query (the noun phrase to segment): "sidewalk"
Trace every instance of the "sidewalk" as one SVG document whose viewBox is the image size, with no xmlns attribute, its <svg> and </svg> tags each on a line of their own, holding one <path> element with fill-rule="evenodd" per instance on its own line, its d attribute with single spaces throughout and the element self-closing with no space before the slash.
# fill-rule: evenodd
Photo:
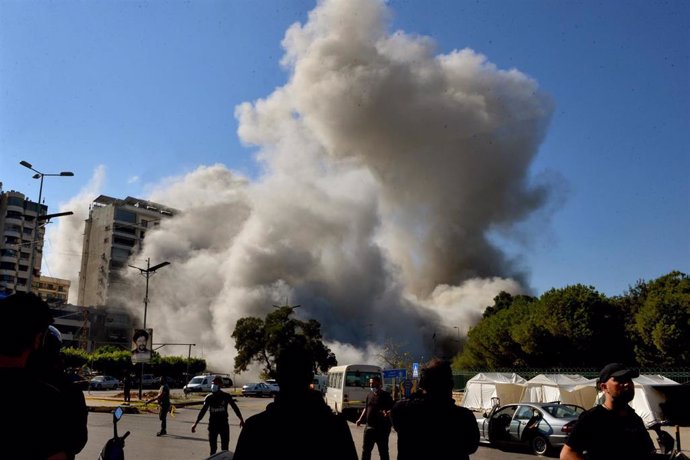
<svg viewBox="0 0 690 460">
<path fill-rule="evenodd" d="M 144 402 L 132 397 L 131 404 L 124 403 L 122 398 L 109 397 L 90 394 L 85 394 L 85 400 L 89 412 L 112 412 L 117 406 L 122 407 L 125 413 L 141 413 L 140 408 L 144 407 Z M 203 404 L 203 399 L 195 398 L 190 398 L 187 400 L 172 399 L 172 405 L 178 408 L 193 405 L 199 405 Z M 157 411 L 157 403 L 152 403 L 146 406 L 153 412 Z"/>
</svg>

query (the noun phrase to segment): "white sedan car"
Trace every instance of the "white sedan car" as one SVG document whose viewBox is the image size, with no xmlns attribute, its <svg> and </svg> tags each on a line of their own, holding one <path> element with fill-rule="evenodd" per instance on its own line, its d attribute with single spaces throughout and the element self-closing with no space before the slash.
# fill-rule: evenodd
<svg viewBox="0 0 690 460">
<path fill-rule="evenodd" d="M 263 382 L 258 383 L 252 383 L 244 385 L 243 384 L 242 393 L 243 396 L 249 396 L 262 397 L 266 396 L 269 397 L 273 395 L 271 388 Z"/>
<path fill-rule="evenodd" d="M 89 385 L 89 389 L 103 390 L 112 389 L 116 389 L 120 386 L 120 381 L 114 377 L 105 375 L 106 376 L 97 376 L 91 379 Z"/>
</svg>

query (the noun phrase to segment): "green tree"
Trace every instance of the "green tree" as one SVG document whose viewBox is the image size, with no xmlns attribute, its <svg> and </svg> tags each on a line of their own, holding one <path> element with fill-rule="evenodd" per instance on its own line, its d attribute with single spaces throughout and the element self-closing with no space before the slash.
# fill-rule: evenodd
<svg viewBox="0 0 690 460">
<path fill-rule="evenodd" d="M 238 353 L 235 359 L 234 372 L 244 372 L 253 361 L 261 365 L 264 373 L 267 377 L 275 378 L 275 359 L 280 349 L 289 343 L 296 340 L 303 342 L 305 348 L 312 354 L 314 361 L 314 372 L 318 370 L 325 372 L 331 367 L 337 364 L 335 356 L 323 343 L 319 322 L 315 320 L 301 321 L 290 317 L 293 311 L 293 307 L 283 306 L 267 315 L 264 319 L 253 317 L 240 318 L 236 323 L 232 336 Z"/>
<path fill-rule="evenodd" d="M 454 359 L 453 367 L 461 369 L 482 367 L 492 369 L 525 365 L 527 357 L 523 351 L 521 344 L 515 339 L 515 332 L 518 326 L 527 319 L 535 299 L 528 296 L 513 296 L 506 292 L 502 292 L 494 298 L 494 305 L 488 307 L 479 323 L 470 329 L 461 354 Z"/>
<path fill-rule="evenodd" d="M 520 323 L 514 330 L 514 336 L 527 357 L 527 365 L 534 367 L 598 367 L 613 361 L 631 362 L 632 356 L 632 347 L 625 334 L 625 319 L 621 310 L 614 301 L 596 291 L 594 287 L 578 284 L 559 289 L 552 289 L 543 294 L 534 305 L 526 321 Z"/>
<path fill-rule="evenodd" d="M 635 354 L 638 361 L 642 366 L 681 367 L 686 367 L 690 365 L 690 280 L 687 275 L 678 271 L 674 271 L 648 283 L 640 282 L 628 294 L 626 304 L 630 306 L 631 310 L 636 312 L 631 328 L 637 335 L 637 342 L 635 346 Z"/>
</svg>

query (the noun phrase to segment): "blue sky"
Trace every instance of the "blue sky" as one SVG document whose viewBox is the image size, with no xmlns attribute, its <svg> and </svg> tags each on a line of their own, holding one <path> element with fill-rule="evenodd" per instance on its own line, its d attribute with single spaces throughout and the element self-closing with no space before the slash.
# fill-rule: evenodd
<svg viewBox="0 0 690 460">
<path fill-rule="evenodd" d="M 504 248 L 529 272 L 529 284 L 538 292 L 575 283 L 591 284 L 608 295 L 620 294 L 638 279 L 651 279 L 675 269 L 690 273 L 690 154 L 690 3 L 679 1 L 452 1 L 390 1 L 391 29 L 432 37 L 440 54 L 469 47 L 502 69 L 516 68 L 531 77 L 554 102 L 554 111 L 544 140 L 529 170 L 534 178 L 546 173 L 559 178 L 558 199 L 524 231 L 530 233 L 529 242 L 503 241 Z M 115 197 L 144 196 L 164 177 L 186 174 L 202 164 L 222 163 L 252 178 L 259 175 L 254 148 L 240 144 L 234 110 L 238 104 L 262 99 L 287 82 L 288 72 L 279 64 L 284 52 L 280 43 L 291 23 L 304 22 L 315 1 L 92 1 L 0 1 L 0 177 L 4 190 L 17 189 L 36 199 L 39 185 L 18 162 L 26 159 L 42 172 L 74 171 L 75 178 L 45 178 L 45 201 L 52 209 L 76 195 L 90 179 L 98 165 L 105 165 L 106 181 L 101 192 Z"/>
</svg>

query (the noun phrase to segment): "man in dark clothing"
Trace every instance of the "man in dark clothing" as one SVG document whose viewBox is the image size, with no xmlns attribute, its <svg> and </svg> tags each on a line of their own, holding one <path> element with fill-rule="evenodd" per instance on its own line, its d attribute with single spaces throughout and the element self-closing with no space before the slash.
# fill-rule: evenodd
<svg viewBox="0 0 690 460">
<path fill-rule="evenodd" d="M 266 410 L 247 419 L 239 437 L 233 460 L 275 460 L 281 458 L 296 458 L 302 460 L 358 460 L 356 449 L 346 419 L 341 415 L 333 414 L 320 393 L 308 387 L 312 381 L 314 361 L 310 353 L 305 350 L 304 344 L 294 343 L 281 350 L 277 360 L 277 379 L 280 387 L 280 391 L 274 402 L 268 405 Z"/>
<path fill-rule="evenodd" d="M 42 380 L 58 389 L 64 397 L 66 406 L 61 418 L 67 434 L 65 438 L 67 458 L 71 460 L 84 448 L 88 439 L 88 411 L 83 392 L 74 382 L 70 380 L 64 369 L 64 362 L 61 354 L 62 342 L 62 336 L 58 329 L 50 325 L 44 335 L 41 346 L 29 356 L 27 368 L 37 379 Z"/>
<path fill-rule="evenodd" d="M 131 396 L 132 380 L 131 376 L 128 371 L 124 376 L 123 381 L 124 404 L 129 404 L 131 401 Z"/>
<path fill-rule="evenodd" d="M 161 422 L 161 430 L 157 434 L 157 436 L 162 436 L 167 434 L 166 427 L 167 429 L 167 415 L 170 410 L 171 405 L 170 398 L 170 389 L 167 383 L 167 380 L 165 376 L 161 376 L 161 385 L 158 394 L 154 397 L 146 401 L 146 405 L 156 400 L 159 405 L 159 418 Z"/>
<path fill-rule="evenodd" d="M 393 405 L 393 401 L 391 395 L 382 389 L 382 385 L 380 377 L 376 376 L 370 379 L 369 384 L 371 391 L 366 398 L 365 407 L 356 423 L 357 427 L 366 422 L 365 431 L 363 437 L 362 455 L 361 460 L 370 460 L 374 444 L 378 446 L 379 455 L 381 460 L 389 460 L 389 450 L 388 445 L 391 427 L 389 412 Z"/>
<path fill-rule="evenodd" d="M 3 323 L 7 326 L 0 335 L 0 393 L 12 396 L 5 399 L 0 414 L 0 457 L 9 459 L 52 460 L 67 460 L 67 428 L 63 418 L 67 407 L 63 396 L 57 388 L 36 378 L 26 367 L 30 355 L 41 347 L 48 326 L 53 321 L 47 304 L 35 295 L 18 292 L 0 300 L 0 310 L 3 316 Z"/>
<path fill-rule="evenodd" d="M 605 399 L 603 403 L 581 414 L 561 452 L 560 460 L 594 460 L 619 458 L 629 460 L 645 460 L 653 458 L 655 447 L 643 421 L 628 404 L 634 398 L 634 385 L 632 379 L 640 374 L 637 370 L 630 369 L 620 363 L 611 363 L 602 369 L 597 384 L 598 388 L 604 395 Z"/>
<path fill-rule="evenodd" d="M 210 411 L 208 429 L 209 433 L 210 455 L 214 455 L 217 450 L 217 439 L 220 434 L 221 441 L 221 450 L 227 451 L 229 448 L 229 436 L 228 405 L 230 405 L 240 421 L 240 427 L 244 427 L 244 420 L 236 403 L 231 395 L 222 391 L 222 381 L 221 377 L 217 376 L 212 380 L 211 393 L 205 397 L 203 406 L 198 415 L 196 421 L 190 430 L 194 433 L 197 425 L 203 418 L 206 412 Z"/>
<path fill-rule="evenodd" d="M 392 423 L 398 435 L 398 460 L 441 459 L 468 460 L 470 455 L 477 450 L 479 443 L 479 431 L 476 419 L 468 409 L 455 405 L 452 395 L 453 382 L 450 364 L 434 358 L 423 371 L 419 386 L 422 391 L 411 399 L 396 402 L 390 413 Z"/>
</svg>

